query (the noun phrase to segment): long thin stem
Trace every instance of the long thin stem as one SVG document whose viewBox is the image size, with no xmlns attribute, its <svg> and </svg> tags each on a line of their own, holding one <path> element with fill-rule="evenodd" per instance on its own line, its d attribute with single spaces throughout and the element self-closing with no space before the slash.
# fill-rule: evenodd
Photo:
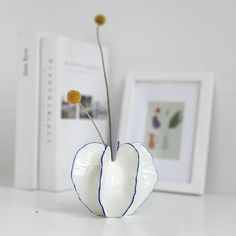
<svg viewBox="0 0 236 236">
<path fill-rule="evenodd" d="M 105 145 L 104 139 L 103 138 L 97 126 L 92 117 L 89 113 L 89 111 L 88 113 L 86 109 L 80 102 L 80 107 L 81 107 L 83 111 L 88 117 L 92 122 L 96 129 L 98 133 L 103 144 Z"/>
<path fill-rule="evenodd" d="M 105 65 L 103 52 L 100 40 L 99 33 L 99 24 L 97 27 L 97 40 L 101 56 L 102 61 L 103 73 L 105 81 L 106 88 L 107 100 L 108 113 L 109 125 L 109 141 L 111 152 L 111 160 L 114 161 L 113 151 L 112 142 L 112 133 L 111 120 L 111 116 L 110 103 L 109 94 L 108 83 L 107 78 Z"/>
</svg>

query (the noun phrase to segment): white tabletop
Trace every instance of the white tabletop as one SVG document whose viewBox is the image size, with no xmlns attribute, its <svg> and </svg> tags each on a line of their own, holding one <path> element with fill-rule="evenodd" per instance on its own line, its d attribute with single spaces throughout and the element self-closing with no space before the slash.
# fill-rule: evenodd
<svg viewBox="0 0 236 236">
<path fill-rule="evenodd" d="M 150 197 L 134 215 L 119 219 L 117 218 L 106 218 L 93 216 L 79 201 L 74 191 L 70 191 L 61 193 L 52 193 L 32 191 L 24 191 L 11 188 L 0 188 L 0 235 L 5 236 L 38 236 L 36 235 L 49 236 L 74 235 L 81 236 L 92 235 L 101 236 L 141 235 L 188 236 L 195 235 L 199 236 L 204 235 L 216 236 L 221 235 L 236 235 L 236 196 L 222 195 L 207 195 L 203 197 L 172 194 L 154 192 Z"/>
</svg>

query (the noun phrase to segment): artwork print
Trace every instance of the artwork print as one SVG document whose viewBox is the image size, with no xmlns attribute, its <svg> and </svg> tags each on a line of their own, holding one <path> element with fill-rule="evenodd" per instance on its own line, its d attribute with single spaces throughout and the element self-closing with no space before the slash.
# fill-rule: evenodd
<svg viewBox="0 0 236 236">
<path fill-rule="evenodd" d="M 146 122 L 145 137 L 145 144 L 148 149 L 153 156 L 154 157 L 159 159 L 178 160 L 180 159 L 180 150 L 183 121 L 184 107 L 184 103 L 180 102 L 149 102 L 148 105 Z"/>
<path fill-rule="evenodd" d="M 107 111 L 105 103 L 106 102 L 94 101 L 94 97 L 91 95 L 83 95 L 81 102 L 81 103 L 85 108 L 92 118 L 101 120 L 105 120 L 107 115 Z M 70 106 L 66 100 L 65 96 L 62 97 L 61 110 L 61 118 L 64 119 L 88 119 L 88 116 L 84 113 L 86 112 L 82 111 L 78 105 L 76 106 Z"/>
</svg>

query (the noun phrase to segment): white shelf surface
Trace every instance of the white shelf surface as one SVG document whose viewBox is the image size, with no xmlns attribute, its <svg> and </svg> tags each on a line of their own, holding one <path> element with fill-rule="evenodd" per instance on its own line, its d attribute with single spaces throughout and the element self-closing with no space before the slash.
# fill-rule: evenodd
<svg viewBox="0 0 236 236">
<path fill-rule="evenodd" d="M 149 199 L 139 208 L 133 216 L 128 216 L 124 218 L 106 218 L 93 216 L 82 204 L 78 199 L 75 192 L 71 191 L 60 193 L 54 193 L 31 191 L 26 191 L 9 188 L 0 188 L 0 235 L 7 236 L 59 236 L 63 235 L 92 236 L 119 236 L 124 235 L 133 236 L 147 235 L 170 236 L 190 236 L 194 235 L 199 236 L 203 235 L 216 236 L 221 235 L 231 236 L 236 236 L 236 195 L 206 195 L 202 197 L 153 192 Z"/>
</svg>

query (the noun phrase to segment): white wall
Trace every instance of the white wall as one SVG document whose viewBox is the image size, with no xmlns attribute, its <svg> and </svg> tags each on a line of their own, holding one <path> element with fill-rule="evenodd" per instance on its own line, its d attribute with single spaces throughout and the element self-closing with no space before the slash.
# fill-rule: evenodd
<svg viewBox="0 0 236 236">
<path fill-rule="evenodd" d="M 111 60 L 111 87 L 115 133 L 117 133 L 121 96 L 126 73 L 131 70 L 162 70 L 171 71 L 179 70 L 183 71 L 206 70 L 214 71 L 216 75 L 216 92 L 213 116 L 212 130 L 207 180 L 207 192 L 236 193 L 236 103 L 236 47 L 236 2 L 232 0 L 123 0 L 116 1 L 102 0 L 0 0 L 0 109 L 0 184 L 12 184 L 13 176 L 14 152 L 14 135 L 16 74 L 16 31 L 20 30 L 53 32 L 77 38 L 95 42 L 95 27 L 92 20 L 96 12 L 103 12 L 107 17 L 108 21 L 102 32 L 103 42 L 110 46 L 112 51 Z"/>
</svg>

